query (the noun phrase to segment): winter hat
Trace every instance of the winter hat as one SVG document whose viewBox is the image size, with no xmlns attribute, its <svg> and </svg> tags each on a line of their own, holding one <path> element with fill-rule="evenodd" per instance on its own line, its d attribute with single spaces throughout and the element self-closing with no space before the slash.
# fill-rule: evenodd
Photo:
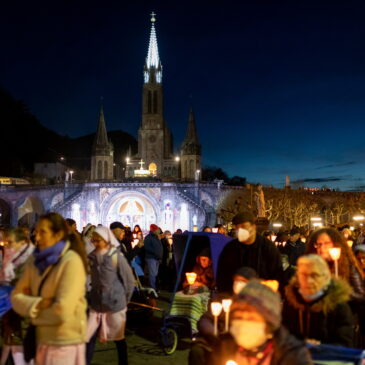
<svg viewBox="0 0 365 365">
<path fill-rule="evenodd" d="M 211 257 L 211 253 L 209 247 L 207 247 L 203 249 L 197 256 L 204 257 L 212 258 Z"/>
<path fill-rule="evenodd" d="M 248 211 L 244 211 L 246 212 L 241 212 L 237 214 L 233 217 L 232 222 L 233 225 L 237 225 L 242 223 L 249 222 L 253 224 L 255 223 L 255 219 L 254 215 L 250 212 Z"/>
<path fill-rule="evenodd" d="M 236 271 L 235 275 L 238 275 L 244 277 L 244 278 L 249 280 L 254 278 L 258 278 L 258 274 L 257 273 L 253 268 L 244 266 L 245 267 L 241 267 Z"/>
<path fill-rule="evenodd" d="M 113 247 L 119 247 L 120 245 L 120 244 L 116 238 L 111 230 L 111 229 L 108 228 L 103 226 L 99 226 L 95 228 L 94 233 L 96 233 L 100 236 Z"/>
<path fill-rule="evenodd" d="M 151 224 L 150 227 L 150 231 L 153 232 L 159 230 L 159 227 L 157 225 L 153 224 Z"/>
<path fill-rule="evenodd" d="M 117 221 L 110 224 L 110 229 L 112 230 L 118 228 L 125 230 L 125 226 L 120 222 Z"/>
<path fill-rule="evenodd" d="M 244 309 L 245 304 L 248 304 L 256 308 L 256 309 L 265 319 L 274 331 L 280 327 L 281 321 L 281 315 L 282 307 L 280 295 L 265 285 L 260 283 L 258 279 L 251 279 L 238 295 L 235 296 L 230 311 L 233 312 L 236 310 Z"/>
</svg>

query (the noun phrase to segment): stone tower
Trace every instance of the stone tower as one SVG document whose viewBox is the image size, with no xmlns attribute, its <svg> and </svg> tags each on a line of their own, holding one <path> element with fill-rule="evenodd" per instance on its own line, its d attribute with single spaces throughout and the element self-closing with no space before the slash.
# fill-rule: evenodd
<svg viewBox="0 0 365 365">
<path fill-rule="evenodd" d="M 108 139 L 103 107 L 101 107 L 98 124 L 97 132 L 94 141 L 92 150 L 91 165 L 91 180 L 113 180 L 113 154 L 114 154 L 112 142 Z"/>
<path fill-rule="evenodd" d="M 199 143 L 196 126 L 195 120 L 195 116 L 192 107 L 189 114 L 188 126 L 186 136 L 182 144 L 181 155 L 181 178 L 184 180 L 196 180 L 200 179 L 201 173 L 201 146 Z"/>
<path fill-rule="evenodd" d="M 151 172 L 151 175 L 160 177 L 173 175 L 172 167 L 174 167 L 172 152 L 172 138 L 171 133 L 167 127 L 164 119 L 162 73 L 162 66 L 159 56 L 155 26 L 155 13 L 151 13 L 151 30 L 148 51 L 144 67 L 144 78 L 142 104 L 142 120 L 138 135 L 138 158 L 144 161 L 145 168 Z M 176 175 L 177 171 L 175 166 L 174 172 Z"/>
</svg>

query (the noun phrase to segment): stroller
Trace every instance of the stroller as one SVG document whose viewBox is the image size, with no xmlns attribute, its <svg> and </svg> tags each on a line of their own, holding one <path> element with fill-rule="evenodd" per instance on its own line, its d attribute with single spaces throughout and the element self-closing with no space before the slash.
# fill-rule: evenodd
<svg viewBox="0 0 365 365">
<path fill-rule="evenodd" d="M 205 311 L 202 306 L 195 306 L 194 310 L 189 315 L 183 314 L 178 314 L 173 310 L 177 292 L 181 289 L 185 277 L 184 273 L 190 271 L 195 264 L 196 258 L 201 251 L 206 248 L 210 248 L 214 274 L 215 278 L 216 276 L 219 257 L 224 247 L 232 238 L 218 233 L 196 232 L 185 232 L 183 235 L 173 235 L 173 247 L 177 274 L 177 278 L 171 298 L 170 305 L 167 313 L 163 319 L 163 325 L 160 331 L 161 335 L 162 346 L 165 353 L 169 355 L 175 352 L 178 344 L 179 338 L 192 338 L 196 332 L 196 323 Z M 210 295 L 208 293 L 206 305 L 208 303 Z M 182 308 L 185 303 L 180 303 Z M 181 294 L 180 299 L 185 298 Z"/>
</svg>

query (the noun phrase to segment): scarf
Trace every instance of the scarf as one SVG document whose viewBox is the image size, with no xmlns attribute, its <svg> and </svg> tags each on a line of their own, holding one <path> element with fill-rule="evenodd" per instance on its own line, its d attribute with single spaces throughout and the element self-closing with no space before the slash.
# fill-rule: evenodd
<svg viewBox="0 0 365 365">
<path fill-rule="evenodd" d="M 41 276 L 49 266 L 53 265 L 58 261 L 61 254 L 66 244 L 66 241 L 60 241 L 55 244 L 43 250 L 39 250 L 38 246 L 35 250 L 34 249 L 33 255 L 35 259 L 34 264 L 38 269 Z"/>
</svg>

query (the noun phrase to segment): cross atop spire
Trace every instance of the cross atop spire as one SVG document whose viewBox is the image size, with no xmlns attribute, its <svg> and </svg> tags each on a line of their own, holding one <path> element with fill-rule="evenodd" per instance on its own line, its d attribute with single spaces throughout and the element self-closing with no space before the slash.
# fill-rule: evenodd
<svg viewBox="0 0 365 365">
<path fill-rule="evenodd" d="M 151 14 L 151 28 L 149 44 L 147 57 L 146 61 L 146 65 L 149 70 L 152 67 L 157 68 L 160 64 L 157 41 L 156 32 L 154 24 L 156 21 L 155 15 L 156 15 L 153 11 Z"/>
<path fill-rule="evenodd" d="M 161 62 L 159 56 L 157 40 L 155 25 L 156 19 L 156 15 L 153 11 L 151 14 L 151 29 L 149 42 L 148 51 L 145 63 L 145 72 L 144 70 L 145 78 L 145 83 L 150 82 L 154 80 L 161 84 L 162 78 L 162 69 Z M 153 78 L 152 76 L 153 73 Z"/>
</svg>

